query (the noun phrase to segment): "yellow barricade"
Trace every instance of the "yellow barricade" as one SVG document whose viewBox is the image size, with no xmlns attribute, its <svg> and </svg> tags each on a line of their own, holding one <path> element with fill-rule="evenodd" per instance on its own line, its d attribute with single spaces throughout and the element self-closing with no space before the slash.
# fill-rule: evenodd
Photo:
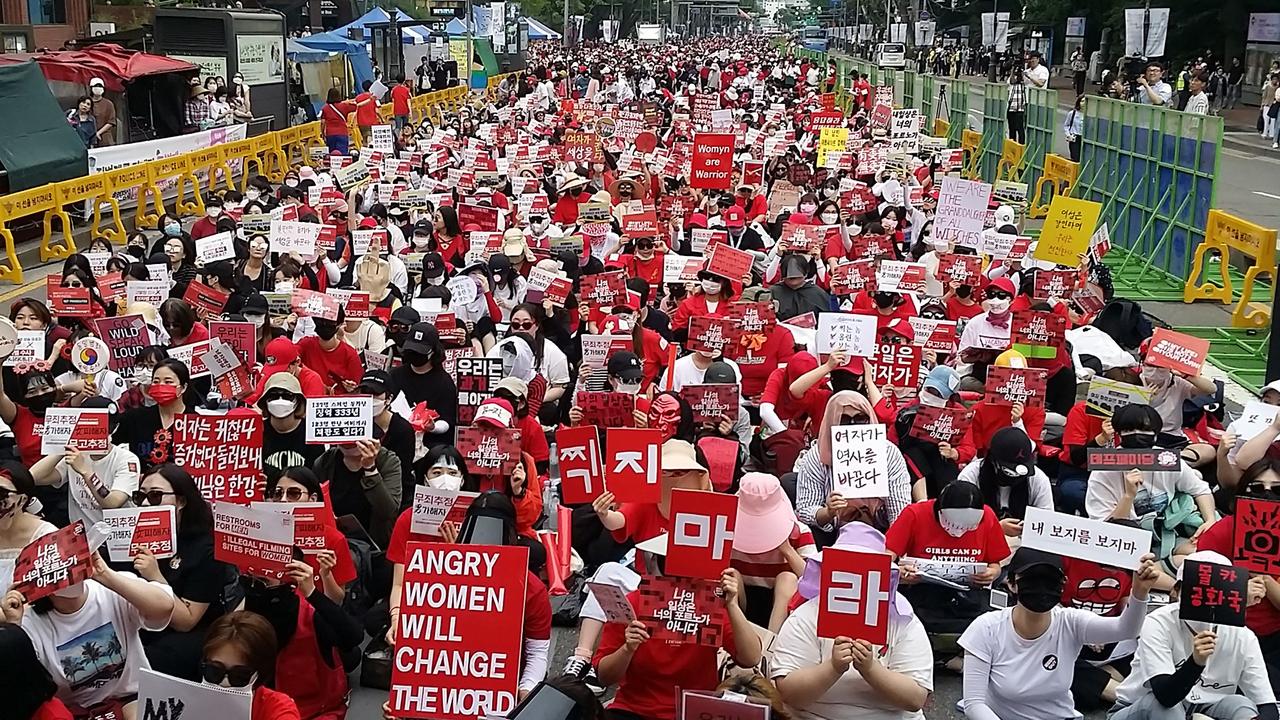
<svg viewBox="0 0 1280 720">
<path fill-rule="evenodd" d="M 49 184 L 0 197 L 0 217 L 3 221 L 0 232 L 4 239 L 7 264 L 0 262 L 0 280 L 4 280 L 19 283 L 23 282 L 23 271 L 18 260 L 13 236 L 8 227 L 8 221 L 41 212 L 49 213 L 56 208 L 56 184 Z M 49 225 L 46 217 L 45 228 L 46 238 L 49 232 Z"/>
<path fill-rule="evenodd" d="M 934 120 L 933 131 L 933 137 L 949 137 L 950 125 L 949 121 L 941 118 L 937 118 Z"/>
<path fill-rule="evenodd" d="M 41 242 L 40 255 L 42 262 L 63 259 L 77 251 L 73 235 L 71 219 L 66 210 L 68 204 L 90 202 L 92 219 L 90 226 L 91 235 L 97 233 L 101 222 L 101 205 L 95 199 L 107 193 L 108 175 L 100 174 L 64 181 L 55 185 L 55 206 L 44 215 L 44 229 Z M 54 244 L 53 240 L 55 220 L 57 221 L 57 230 L 61 235 L 61 242 Z"/>
<path fill-rule="evenodd" d="M 1055 195 L 1067 196 L 1077 180 L 1080 168 L 1079 164 L 1054 153 L 1045 154 L 1044 171 L 1037 181 L 1029 202 L 1028 217 L 1034 219 L 1046 218 L 1049 205 Z M 1044 193 L 1046 188 L 1051 191 L 1046 198 Z"/>
<path fill-rule="evenodd" d="M 982 133 L 967 129 L 962 130 L 961 146 L 964 156 L 964 168 L 963 175 L 970 180 L 978 178 L 981 159 L 981 153 Z"/>
<path fill-rule="evenodd" d="M 203 188 L 206 193 L 215 193 L 220 180 L 227 190 L 234 190 L 233 175 L 230 167 L 226 162 L 220 146 L 215 146 L 189 154 L 190 165 L 194 173 L 205 176 Z M 203 212 L 203 193 L 201 193 L 199 212 Z"/>
<path fill-rule="evenodd" d="M 1277 231 L 1260 226 L 1216 209 L 1210 209 L 1208 216 L 1205 237 L 1196 250 L 1191 273 L 1184 287 L 1184 302 L 1189 303 L 1205 298 L 1230 303 L 1234 296 L 1233 281 L 1228 271 L 1231 249 L 1235 250 L 1254 261 L 1245 274 L 1240 296 L 1232 313 L 1232 326 L 1248 328 L 1264 328 L 1270 326 L 1270 309 L 1266 304 L 1250 302 L 1255 284 L 1261 276 L 1266 275 L 1274 285 Z M 1209 253 L 1216 253 L 1220 284 L 1215 284 L 1210 277 L 1199 283 Z"/>
<path fill-rule="evenodd" d="M 1025 145 L 1007 138 L 1003 142 L 1001 155 L 997 167 L 997 180 L 1018 181 L 1022 173 L 1022 164 L 1025 157 Z"/>
<path fill-rule="evenodd" d="M 147 163 L 119 168 L 102 174 L 105 179 L 107 191 L 100 196 L 89 201 L 100 207 L 105 204 L 110 210 L 110 226 L 92 231 L 91 237 L 102 237 L 113 244 L 124 244 L 127 239 L 127 232 L 125 227 L 117 194 L 132 194 L 137 195 L 143 193 L 149 182 Z M 141 204 L 135 211 L 134 227 L 140 227 Z"/>
</svg>

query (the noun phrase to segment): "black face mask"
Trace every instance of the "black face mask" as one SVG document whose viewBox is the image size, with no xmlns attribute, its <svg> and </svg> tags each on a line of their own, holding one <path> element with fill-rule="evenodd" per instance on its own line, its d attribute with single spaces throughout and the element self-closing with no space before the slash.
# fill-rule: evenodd
<svg viewBox="0 0 1280 720">
<path fill-rule="evenodd" d="M 1155 447 L 1156 439 L 1156 433 L 1143 433 L 1124 435 L 1119 436 L 1119 446 L 1126 449 L 1150 449 Z"/>
<path fill-rule="evenodd" d="M 315 328 L 316 335 L 322 340 L 327 341 L 331 340 L 336 336 L 338 329 L 336 325 L 316 323 Z"/>
<path fill-rule="evenodd" d="M 955 291 L 955 295 L 960 298 L 965 299 L 969 298 L 972 294 L 972 290 L 971 286 L 965 285 L 959 285 Z"/>
<path fill-rule="evenodd" d="M 895 295 L 891 293 L 884 293 L 878 292 L 874 294 L 874 301 L 877 307 L 881 309 L 887 309 L 893 306 L 896 299 Z"/>
<path fill-rule="evenodd" d="M 1260 484 L 1252 484 L 1239 493 L 1243 497 L 1271 501 L 1280 501 L 1280 487 L 1267 488 Z"/>
<path fill-rule="evenodd" d="M 291 585 L 283 585 L 268 587 L 259 582 L 254 582 L 252 577 L 241 575 L 240 581 L 245 590 L 245 609 L 259 614 L 266 618 L 275 630 L 278 641 L 282 647 L 290 641 L 297 628 L 299 607 L 297 594 Z"/>
<path fill-rule="evenodd" d="M 1027 610 L 1038 613 L 1044 613 L 1050 611 L 1059 604 L 1062 592 L 1063 581 L 1037 575 L 1021 579 L 1017 583 L 1018 589 L 1016 593 L 1017 603 L 1023 605 Z"/>
<path fill-rule="evenodd" d="M 405 363 L 411 366 L 420 367 L 425 365 L 431 360 L 431 355 L 414 351 L 403 351 L 402 358 Z"/>
<path fill-rule="evenodd" d="M 42 415 L 54 404 L 56 397 L 56 393 L 52 392 L 48 392 L 34 396 L 30 396 L 25 399 L 25 404 L 30 411 L 37 415 Z"/>
</svg>

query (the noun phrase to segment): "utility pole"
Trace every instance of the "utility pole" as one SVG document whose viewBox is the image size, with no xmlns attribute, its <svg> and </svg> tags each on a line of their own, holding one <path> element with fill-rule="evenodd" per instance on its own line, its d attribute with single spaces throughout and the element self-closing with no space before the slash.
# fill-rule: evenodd
<svg viewBox="0 0 1280 720">
<path fill-rule="evenodd" d="M 569 19 L 570 15 L 569 0 L 564 0 L 563 5 L 562 45 L 566 48 L 570 46 L 570 36 Z"/>
<path fill-rule="evenodd" d="M 993 0 L 993 40 L 990 52 L 988 74 L 988 81 L 993 83 L 997 81 L 998 73 L 997 62 L 1000 33 L 999 22 L 998 0 Z"/>
</svg>

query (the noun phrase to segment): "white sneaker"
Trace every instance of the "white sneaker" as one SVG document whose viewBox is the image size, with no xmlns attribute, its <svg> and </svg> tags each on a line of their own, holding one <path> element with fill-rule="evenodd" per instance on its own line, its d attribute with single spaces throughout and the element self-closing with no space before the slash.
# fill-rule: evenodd
<svg viewBox="0 0 1280 720">
<path fill-rule="evenodd" d="M 1274 149 L 1280 149 L 1280 142 L 1273 142 L 1272 147 Z"/>
</svg>

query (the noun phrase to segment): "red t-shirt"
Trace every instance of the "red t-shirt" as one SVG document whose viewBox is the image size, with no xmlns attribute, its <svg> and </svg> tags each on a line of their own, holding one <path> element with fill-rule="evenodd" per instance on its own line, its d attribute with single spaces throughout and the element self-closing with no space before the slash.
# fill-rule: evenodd
<svg viewBox="0 0 1280 720">
<path fill-rule="evenodd" d="M 676 687 L 686 690 L 712 690 L 719 684 L 717 659 L 718 648 L 702 645 L 665 643 L 651 640 L 642 644 L 632 658 L 627 673 L 620 682 L 611 709 L 629 712 L 651 720 L 674 720 L 676 713 Z M 621 623 L 608 623 L 603 630 L 593 664 L 598 665 L 601 660 L 619 649 L 624 644 L 626 625 Z M 722 647 L 732 655 L 737 654 L 731 624 L 726 620 L 723 627 Z M 628 599 L 634 608 L 638 606 L 638 591 L 628 594 Z"/>
<path fill-rule="evenodd" d="M 1073 448 L 1084 448 L 1101 433 L 1103 424 L 1104 418 L 1088 414 L 1085 402 L 1081 401 L 1072 406 L 1067 416 L 1062 441 L 1064 452 L 1060 457 L 1060 461 L 1071 464 L 1070 455 Z"/>
<path fill-rule="evenodd" d="M 983 312 L 981 303 L 975 303 L 971 305 L 965 304 L 953 297 L 948 297 L 945 302 L 945 308 L 948 319 L 952 321 L 965 321 Z"/>
<path fill-rule="evenodd" d="M 366 91 L 358 95 L 355 100 L 357 105 L 356 112 L 357 124 L 363 126 L 370 126 L 379 124 L 380 120 L 377 110 L 377 99 L 370 93 Z"/>
<path fill-rule="evenodd" d="M 326 104 L 321 111 L 321 118 L 323 122 L 323 130 L 326 137 L 349 136 L 346 119 L 348 115 L 356 110 L 355 104 L 350 101 L 344 101 L 336 104 Z"/>
<path fill-rule="evenodd" d="M 262 686 L 255 689 L 252 704 L 252 720 L 300 720 L 300 715 L 295 702 L 288 694 Z"/>
<path fill-rule="evenodd" d="M 172 347 L 179 347 L 199 343 L 210 339 L 210 335 L 208 329 L 204 324 L 197 322 L 193 326 L 191 331 L 188 336 L 182 339 L 181 342 L 173 342 Z"/>
<path fill-rule="evenodd" d="M 785 365 L 795 353 L 795 342 L 789 330 L 780 326 L 765 329 L 765 344 L 757 351 L 745 350 L 733 358 L 742 375 L 741 391 L 745 397 L 754 398 L 763 393 L 770 376 L 780 365 Z"/>
<path fill-rule="evenodd" d="M 35 416 L 29 409 L 22 405 L 16 405 L 16 412 L 14 420 L 11 424 L 11 428 L 14 434 L 22 462 L 29 467 L 44 457 L 41 451 L 43 430 L 43 421 Z"/>
<path fill-rule="evenodd" d="M 886 533 L 885 548 L 900 557 L 988 563 L 999 563 L 1011 554 L 997 517 L 990 507 L 985 507 L 982 521 L 977 529 L 954 538 L 941 527 L 934 513 L 936 499 L 908 504 Z"/>
<path fill-rule="evenodd" d="M 316 372 L 325 386 L 339 386 L 334 389 L 339 393 L 345 392 L 339 384 L 339 380 L 348 380 L 358 383 L 363 373 L 363 368 L 358 354 L 352 346 L 344 342 L 339 342 L 336 348 L 329 350 L 322 349 L 319 337 L 309 336 L 301 339 L 297 345 L 300 357 L 304 366 Z"/>
<path fill-rule="evenodd" d="M 622 503 L 617 510 L 625 517 L 625 523 L 623 527 L 613 532 L 614 539 L 620 543 L 630 540 L 636 543 L 640 543 L 669 532 L 669 520 L 660 513 L 657 503 Z"/>
<path fill-rule="evenodd" d="M 345 535 L 335 526 L 326 523 L 324 527 L 324 541 L 326 549 L 335 553 L 336 563 L 332 571 L 333 578 L 338 585 L 345 586 L 356 579 L 357 573 L 352 560 L 350 549 Z"/>
<path fill-rule="evenodd" d="M 768 200 L 762 195 L 757 193 L 752 195 L 751 199 L 749 203 L 745 202 L 741 196 L 735 196 L 735 201 L 738 206 L 743 208 L 746 219 L 749 223 L 752 218 L 759 216 L 767 216 L 768 208 Z"/>
<path fill-rule="evenodd" d="M 397 116 L 407 116 L 410 112 L 409 101 L 410 103 L 411 93 L 408 87 L 403 84 L 399 84 L 391 89 L 391 95 L 393 110 L 393 114 Z"/>
<path fill-rule="evenodd" d="M 70 712 L 58 698 L 54 697 L 47 701 L 36 710 L 30 720 L 74 720 L 74 716 Z M 258 720 L 256 716 L 254 720 Z"/>
<path fill-rule="evenodd" d="M 632 254 L 620 255 L 619 260 L 622 266 L 627 272 L 629 277 L 644 279 L 652 288 L 663 284 L 665 253 L 655 252 L 649 260 L 645 261 Z"/>
<path fill-rule="evenodd" d="M 1232 558 L 1234 542 L 1234 516 L 1226 516 L 1205 530 L 1198 540 L 1197 549 L 1215 551 Z M 1265 596 L 1260 602 L 1247 608 L 1245 621 L 1247 627 L 1260 637 L 1270 636 L 1280 631 L 1280 611 Z"/>
</svg>

